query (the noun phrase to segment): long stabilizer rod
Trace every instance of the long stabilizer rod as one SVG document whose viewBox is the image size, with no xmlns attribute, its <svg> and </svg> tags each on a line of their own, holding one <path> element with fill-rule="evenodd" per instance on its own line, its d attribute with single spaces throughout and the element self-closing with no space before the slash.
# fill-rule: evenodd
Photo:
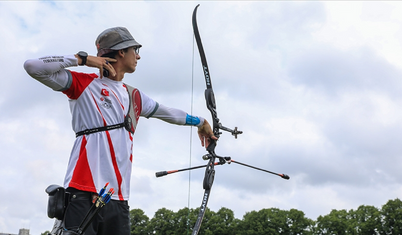
<svg viewBox="0 0 402 235">
<path fill-rule="evenodd" d="M 279 176 L 284 179 L 289 180 L 290 178 L 289 176 L 285 174 L 281 174 L 273 172 L 263 169 L 248 165 L 237 161 L 231 160 L 231 162 L 235 163 L 248 167 L 258 170 L 266 172 L 272 174 Z"/>
</svg>

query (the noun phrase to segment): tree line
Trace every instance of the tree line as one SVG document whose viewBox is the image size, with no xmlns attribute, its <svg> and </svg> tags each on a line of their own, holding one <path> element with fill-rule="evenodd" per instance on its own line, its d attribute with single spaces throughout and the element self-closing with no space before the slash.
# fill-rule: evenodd
<svg viewBox="0 0 402 235">
<path fill-rule="evenodd" d="M 297 209 L 283 210 L 276 208 L 262 209 L 258 211 L 245 212 L 242 219 L 235 218 L 233 210 L 223 207 L 216 212 L 207 208 L 199 235 L 272 235 L 280 234 L 293 235 L 319 235 L 323 234 L 340 235 L 379 235 L 402 234 L 402 202 L 399 198 L 394 200 L 390 200 L 379 209 L 373 206 L 361 205 L 355 210 L 337 210 L 333 209 L 329 214 L 319 217 L 315 220 L 307 218 L 303 212 Z M 166 208 L 162 208 L 155 212 L 153 218 L 149 218 L 141 209 L 130 209 L 131 235 L 181 235 L 190 234 L 198 216 L 199 208 L 194 209 L 190 209 L 186 207 L 175 212 Z"/>
<path fill-rule="evenodd" d="M 307 218 L 303 212 L 296 209 L 284 210 L 276 208 L 262 209 L 258 211 L 247 212 L 241 220 L 234 217 L 233 211 L 227 208 L 222 208 L 216 212 L 207 209 L 199 234 L 204 235 L 274 235 L 278 234 L 295 235 L 315 235 L 322 234 L 341 235 L 345 234 L 358 235 L 372 235 L 379 234 L 383 235 L 394 234 L 402 234 L 402 201 L 399 199 L 389 201 L 379 209 L 373 206 L 362 205 L 355 210 L 337 210 L 333 209 L 329 214 L 319 217 L 315 220 Z M 176 212 L 163 208 L 156 212 L 153 218 L 149 219 L 141 209 L 134 209 L 130 211 L 131 229 L 131 235 L 158 234 L 162 235 L 185 234 L 191 234 L 192 227 L 195 223 L 198 214 L 199 208 L 193 209 L 184 208 Z"/>
</svg>

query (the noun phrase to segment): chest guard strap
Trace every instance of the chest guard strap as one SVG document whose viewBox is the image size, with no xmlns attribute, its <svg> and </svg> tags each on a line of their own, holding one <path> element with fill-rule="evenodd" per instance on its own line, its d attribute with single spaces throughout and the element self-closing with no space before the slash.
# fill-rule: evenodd
<svg viewBox="0 0 402 235">
<path fill-rule="evenodd" d="M 134 134 L 138 121 L 141 111 L 141 99 L 139 91 L 137 89 L 126 84 L 123 84 L 126 86 L 129 97 L 129 109 L 127 114 L 124 119 L 124 122 L 122 123 L 106 126 L 84 130 L 76 133 L 76 137 L 78 137 L 82 135 L 86 135 L 103 131 L 107 131 L 124 127 L 125 129 L 133 134 Z"/>
</svg>

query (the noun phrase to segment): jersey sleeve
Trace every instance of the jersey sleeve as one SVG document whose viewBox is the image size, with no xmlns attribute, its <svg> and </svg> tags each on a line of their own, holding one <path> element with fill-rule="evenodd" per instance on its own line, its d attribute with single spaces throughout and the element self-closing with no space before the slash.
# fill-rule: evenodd
<svg viewBox="0 0 402 235">
<path fill-rule="evenodd" d="M 65 94 L 71 99 L 78 99 L 78 98 L 86 88 L 94 79 L 98 77 L 98 75 L 93 73 L 89 74 L 71 71 L 66 71 L 70 74 L 71 80 L 71 82 L 70 87 L 62 91 Z"/>
<path fill-rule="evenodd" d="M 144 117 L 149 118 L 155 113 L 159 106 L 158 102 L 155 101 L 142 92 L 140 90 L 141 101 L 141 105 L 142 107 L 140 116 Z"/>
<path fill-rule="evenodd" d="M 65 68 L 74 66 L 78 66 L 78 61 L 73 54 L 66 56 L 50 56 L 42 57 L 38 59 L 33 59 L 27 60 L 24 64 L 24 68 L 30 76 L 45 85 L 56 91 L 62 91 L 66 90 L 71 86 L 72 80 L 71 74 Z"/>
<path fill-rule="evenodd" d="M 158 103 L 147 96 L 145 94 L 141 93 L 142 106 L 142 110 L 141 115 L 147 118 L 157 118 L 164 121 L 172 124 L 181 125 L 189 125 L 198 126 L 198 127 L 202 125 L 205 120 L 201 117 L 192 116 L 183 111 L 179 109 L 168 107 Z"/>
</svg>

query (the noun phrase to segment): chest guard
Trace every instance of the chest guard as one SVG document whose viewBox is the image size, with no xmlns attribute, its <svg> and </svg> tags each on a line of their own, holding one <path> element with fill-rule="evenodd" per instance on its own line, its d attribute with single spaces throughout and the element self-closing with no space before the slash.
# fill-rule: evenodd
<svg viewBox="0 0 402 235">
<path fill-rule="evenodd" d="M 137 125 L 141 112 L 142 107 L 141 100 L 140 92 L 135 88 L 126 84 L 124 85 L 126 86 L 129 96 L 129 103 L 130 101 L 129 109 L 128 113 L 125 118 L 125 126 L 126 130 L 134 134 Z"/>
</svg>

